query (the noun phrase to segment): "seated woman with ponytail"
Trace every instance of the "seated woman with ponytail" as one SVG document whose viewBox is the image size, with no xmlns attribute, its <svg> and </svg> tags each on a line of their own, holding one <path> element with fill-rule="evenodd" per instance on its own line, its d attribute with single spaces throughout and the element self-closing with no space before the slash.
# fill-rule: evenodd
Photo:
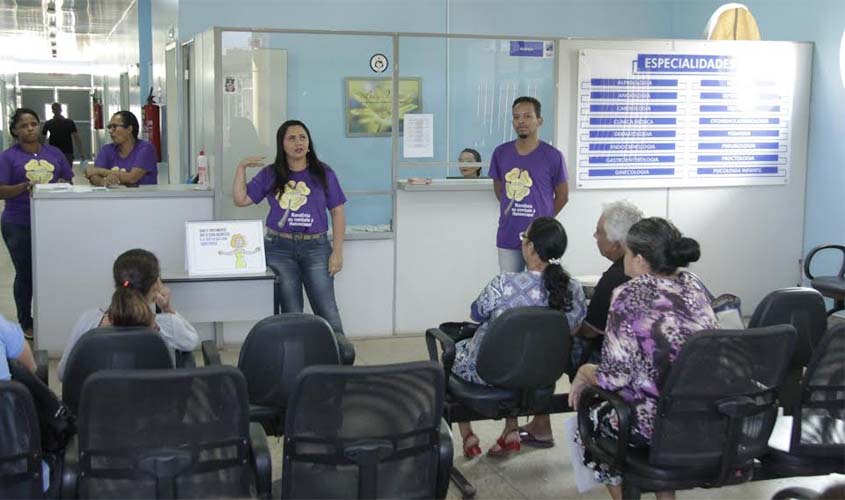
<svg viewBox="0 0 845 500">
<path fill-rule="evenodd" d="M 662 218 L 653 217 L 640 220 L 630 228 L 625 240 L 624 271 L 632 280 L 617 287 L 612 294 L 600 364 L 583 364 L 579 369 L 570 389 L 569 403 L 575 409 L 585 386 L 596 386 L 616 393 L 633 408 L 629 446 L 646 447 L 650 441 L 662 382 L 687 339 L 697 331 L 719 328 L 706 291 L 700 281 L 690 273 L 679 270 L 700 259 L 700 245 L 693 239 L 682 236 L 672 223 Z M 606 464 L 597 463 L 587 455 L 583 464 L 593 469 L 596 479 L 607 485 L 612 499 L 622 499 L 621 477 L 614 475 Z M 617 417 L 608 405 L 599 405 L 591 410 L 590 417 L 597 431 L 615 438 L 618 431 Z M 658 499 L 674 498 L 674 491 L 656 492 Z"/>
<path fill-rule="evenodd" d="M 456 343 L 456 357 L 452 370 L 454 374 L 472 383 L 487 385 L 479 376 L 476 369 L 476 362 L 479 348 L 492 320 L 510 308 L 526 306 L 547 306 L 562 311 L 566 316 L 572 333 L 577 330 L 586 314 L 585 298 L 580 283 L 569 275 L 561 265 L 561 259 L 567 247 L 567 237 L 564 228 L 555 218 L 543 217 L 534 220 L 526 231 L 520 234 L 522 254 L 527 266 L 527 271 L 515 273 L 503 273 L 494 278 L 483 290 L 471 307 L 472 319 L 482 323 L 472 338 Z M 520 449 L 520 437 L 516 419 L 508 417 L 503 431 L 496 444 L 487 451 L 489 456 L 502 456 Z M 478 438 L 473 432 L 469 422 L 458 423 L 463 439 L 464 456 L 471 458 L 481 454 Z M 546 415 L 545 420 L 533 422 L 534 428 L 549 427 L 543 430 L 550 441 L 551 429 Z"/>
<path fill-rule="evenodd" d="M 113 266 L 113 275 L 115 287 L 111 303 L 107 309 L 94 308 L 84 312 L 80 317 L 75 326 L 58 366 L 58 378 L 62 381 L 67 360 L 73 347 L 84 334 L 96 328 L 112 326 L 123 327 L 148 327 L 158 331 L 170 348 L 182 351 L 193 351 L 198 345 L 198 335 L 193 326 L 173 309 L 170 303 L 171 292 L 160 280 L 160 272 L 158 260 L 151 252 L 141 249 L 134 249 L 125 252 L 118 257 Z M 160 308 L 161 313 L 157 314 L 153 313 L 153 303 Z"/>
</svg>

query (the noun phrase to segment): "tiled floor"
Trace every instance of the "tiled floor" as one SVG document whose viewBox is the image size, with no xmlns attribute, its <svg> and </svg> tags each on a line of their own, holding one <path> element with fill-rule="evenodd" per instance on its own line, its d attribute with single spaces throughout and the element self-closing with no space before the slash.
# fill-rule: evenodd
<svg viewBox="0 0 845 500">
<path fill-rule="evenodd" d="M 520 453 L 505 459 L 494 459 L 482 456 L 468 462 L 460 453 L 461 441 L 455 428 L 455 463 L 478 490 L 477 499 L 552 499 L 573 498 L 600 499 L 609 498 L 603 489 L 596 489 L 583 494 L 578 493 L 573 479 L 568 445 L 561 442 L 551 449 L 542 450 L 526 448 Z M 833 483 L 845 481 L 845 475 L 826 476 L 755 482 L 716 490 L 696 490 L 679 492 L 678 497 L 684 499 L 767 499 L 783 487 L 802 486 L 820 490 Z M 385 339 L 370 339 L 354 341 L 357 353 L 356 364 L 369 365 L 427 359 L 423 337 L 396 337 Z M 6 318 L 15 318 L 15 310 L 11 292 L 13 272 L 5 246 L 0 244 L 0 311 Z M 474 423 L 475 431 L 485 449 L 491 445 L 501 430 L 501 422 L 488 421 Z M 282 442 L 271 437 L 271 447 L 273 455 L 274 499 L 279 497 L 278 482 L 281 476 Z M 224 364 L 236 364 L 238 346 L 227 346 L 222 353 Z M 553 415 L 553 431 L 556 436 L 563 436 L 563 421 L 573 415 Z M 56 377 L 56 360 L 52 360 L 50 385 L 58 392 L 61 388 Z M 568 383 L 564 380 L 558 384 L 558 392 L 567 391 Z M 449 490 L 449 498 L 460 498 L 454 487 Z"/>
</svg>

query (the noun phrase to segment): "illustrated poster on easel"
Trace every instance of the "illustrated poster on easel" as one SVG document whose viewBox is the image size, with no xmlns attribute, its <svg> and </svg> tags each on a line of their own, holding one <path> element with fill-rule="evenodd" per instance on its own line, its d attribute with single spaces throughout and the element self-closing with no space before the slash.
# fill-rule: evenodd
<svg viewBox="0 0 845 500">
<path fill-rule="evenodd" d="M 187 269 L 189 275 L 263 274 L 266 270 L 263 231 L 263 223 L 259 220 L 253 221 L 226 221 L 186 222 L 186 239 Z"/>
</svg>

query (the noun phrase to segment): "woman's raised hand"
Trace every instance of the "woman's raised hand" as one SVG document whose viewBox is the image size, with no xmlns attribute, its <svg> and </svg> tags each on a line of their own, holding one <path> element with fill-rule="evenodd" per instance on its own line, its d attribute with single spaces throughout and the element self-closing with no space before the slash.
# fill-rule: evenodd
<svg viewBox="0 0 845 500">
<path fill-rule="evenodd" d="M 238 167 L 248 168 L 251 167 L 263 167 L 265 164 L 266 156 L 251 156 L 243 158 L 239 163 Z"/>
</svg>

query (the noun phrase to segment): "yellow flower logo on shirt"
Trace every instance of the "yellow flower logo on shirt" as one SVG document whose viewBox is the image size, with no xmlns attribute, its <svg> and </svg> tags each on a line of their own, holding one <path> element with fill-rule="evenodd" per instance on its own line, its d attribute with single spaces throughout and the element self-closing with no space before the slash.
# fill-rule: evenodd
<svg viewBox="0 0 845 500">
<path fill-rule="evenodd" d="M 111 171 L 120 172 L 126 172 L 128 171 L 124 168 L 122 168 L 115 166 L 111 168 Z"/>
<path fill-rule="evenodd" d="M 527 170 L 522 170 L 518 168 L 514 168 L 505 175 L 506 187 L 506 194 L 508 198 L 517 202 L 522 200 L 530 194 L 530 189 L 533 184 L 533 182 Z"/>
<path fill-rule="evenodd" d="M 26 173 L 25 175 L 28 180 L 36 184 L 44 184 L 48 183 L 52 180 L 55 169 L 54 165 L 47 161 L 42 159 L 33 159 L 25 164 L 24 168 Z"/>
<path fill-rule="evenodd" d="M 296 211 L 307 203 L 311 190 L 303 181 L 296 182 L 292 180 L 285 185 L 284 193 L 277 197 L 279 203 L 281 208 L 289 210 Z"/>
</svg>

